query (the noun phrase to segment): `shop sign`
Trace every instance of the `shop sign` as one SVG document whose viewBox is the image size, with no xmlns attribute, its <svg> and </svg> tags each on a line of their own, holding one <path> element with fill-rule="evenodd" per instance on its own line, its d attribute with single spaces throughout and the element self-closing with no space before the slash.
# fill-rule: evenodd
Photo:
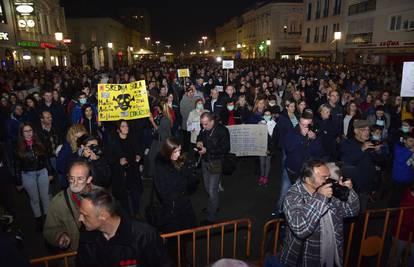
<svg viewBox="0 0 414 267">
<path fill-rule="evenodd" d="M 9 40 L 9 37 L 7 32 L 0 32 L 0 40 L 7 41 Z"/>
<path fill-rule="evenodd" d="M 17 44 L 18 46 L 23 47 L 33 47 L 37 48 L 40 47 L 40 43 L 39 42 L 31 41 L 18 41 Z"/>
<path fill-rule="evenodd" d="M 388 41 L 382 42 L 379 43 L 379 46 L 382 47 L 391 47 L 400 46 L 399 41 L 395 41 L 389 40 Z"/>
<path fill-rule="evenodd" d="M 20 3 L 16 2 L 15 4 L 17 12 L 24 16 L 30 15 L 34 10 L 33 6 L 35 5 L 32 3 Z"/>
<path fill-rule="evenodd" d="M 41 44 L 40 42 L 40 47 L 43 48 L 56 48 L 56 45 L 49 43 L 42 42 Z"/>
</svg>

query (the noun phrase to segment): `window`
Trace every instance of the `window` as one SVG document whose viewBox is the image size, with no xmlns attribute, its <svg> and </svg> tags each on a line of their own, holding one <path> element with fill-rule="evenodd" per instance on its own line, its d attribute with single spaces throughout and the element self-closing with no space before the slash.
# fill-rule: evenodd
<svg viewBox="0 0 414 267">
<path fill-rule="evenodd" d="M 330 0 L 325 0 L 324 5 L 323 16 L 325 17 L 329 16 L 329 6 Z"/>
<path fill-rule="evenodd" d="M 401 15 L 395 15 L 397 16 L 392 16 L 390 20 L 390 30 L 393 31 L 397 31 L 402 29 L 408 29 L 409 25 L 409 24 L 408 20 L 404 21 L 404 23 L 402 23 L 402 19 Z"/>
<path fill-rule="evenodd" d="M 333 26 L 333 34 L 338 31 L 340 31 L 339 27 L 339 23 L 334 23 Z"/>
<path fill-rule="evenodd" d="M 319 41 L 319 27 L 316 27 L 315 30 L 314 39 L 314 43 L 318 43 Z"/>
<path fill-rule="evenodd" d="M 362 44 L 371 43 L 372 41 L 372 37 L 373 33 L 372 32 L 370 33 L 365 33 L 351 34 L 347 34 L 346 39 L 346 44 Z"/>
<path fill-rule="evenodd" d="M 307 20 L 311 20 L 312 12 L 312 3 L 308 3 L 308 9 L 307 16 Z"/>
<path fill-rule="evenodd" d="M 320 1 L 318 0 L 317 3 L 316 8 L 315 19 L 319 19 L 320 17 Z"/>
<path fill-rule="evenodd" d="M 321 40 L 321 42 L 326 42 L 327 40 L 328 25 L 324 25 L 323 28 Z"/>
<path fill-rule="evenodd" d="M 356 4 L 350 5 L 348 9 L 348 15 L 350 16 L 356 14 L 362 13 L 374 10 L 376 9 L 376 0 L 370 0 L 362 2 Z"/>
<path fill-rule="evenodd" d="M 339 15 L 341 11 L 341 0 L 334 0 L 335 2 L 334 4 L 333 15 Z"/>
<path fill-rule="evenodd" d="M 309 43 L 310 41 L 310 35 L 311 29 L 309 28 L 307 28 L 306 39 L 306 43 Z"/>
<path fill-rule="evenodd" d="M 393 30 L 391 31 L 395 30 L 396 17 L 394 15 L 392 18 L 391 16 L 390 29 L 391 30 Z"/>
<path fill-rule="evenodd" d="M 0 0 L 0 23 L 7 24 L 6 16 L 4 6 L 3 0 Z"/>
</svg>

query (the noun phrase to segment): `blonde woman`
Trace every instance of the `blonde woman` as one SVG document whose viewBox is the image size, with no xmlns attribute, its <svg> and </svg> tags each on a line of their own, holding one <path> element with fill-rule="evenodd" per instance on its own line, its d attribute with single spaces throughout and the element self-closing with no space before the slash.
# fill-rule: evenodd
<svg viewBox="0 0 414 267">
<path fill-rule="evenodd" d="M 68 171 L 67 161 L 70 155 L 76 152 L 78 147 L 77 146 L 77 139 L 83 135 L 88 133 L 87 132 L 84 126 L 80 124 L 73 124 L 69 129 L 66 136 L 66 142 L 62 145 L 60 150 L 56 152 L 57 156 L 56 166 L 58 174 L 58 179 L 60 184 L 63 189 L 66 189 L 69 185 L 67 180 L 66 175 Z"/>
</svg>

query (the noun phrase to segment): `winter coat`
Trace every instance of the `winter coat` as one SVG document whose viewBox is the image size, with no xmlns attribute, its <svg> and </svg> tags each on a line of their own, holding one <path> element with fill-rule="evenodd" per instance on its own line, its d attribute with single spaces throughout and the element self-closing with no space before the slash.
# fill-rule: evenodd
<svg viewBox="0 0 414 267">
<path fill-rule="evenodd" d="M 394 150 L 394 155 L 392 173 L 392 179 L 400 183 L 402 183 L 409 184 L 414 178 L 414 173 L 413 166 L 409 166 L 407 165 L 407 161 L 412 157 L 413 153 L 412 151 L 405 147 L 403 143 L 399 143 L 395 145 Z"/>
<path fill-rule="evenodd" d="M 176 169 L 171 162 L 172 161 L 158 154 L 155 160 L 157 167 L 155 171 L 154 183 L 156 191 L 160 199 L 162 205 L 164 218 L 162 218 L 163 225 L 161 227 L 162 232 L 172 232 L 191 228 L 196 225 L 196 219 L 195 215 L 188 192 L 189 186 L 195 183 L 195 177 L 191 168 L 191 166 L 185 165 L 180 169 Z"/>
</svg>

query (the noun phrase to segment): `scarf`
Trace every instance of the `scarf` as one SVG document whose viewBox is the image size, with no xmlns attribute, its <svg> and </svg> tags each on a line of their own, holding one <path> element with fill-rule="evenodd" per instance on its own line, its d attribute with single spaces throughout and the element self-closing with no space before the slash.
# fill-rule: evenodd
<svg viewBox="0 0 414 267">
<path fill-rule="evenodd" d="M 26 139 L 25 138 L 25 142 L 27 146 L 33 146 L 33 139 L 28 140 Z"/>
<path fill-rule="evenodd" d="M 229 126 L 234 125 L 235 125 L 234 112 L 235 111 L 229 111 L 228 124 Z"/>
</svg>

